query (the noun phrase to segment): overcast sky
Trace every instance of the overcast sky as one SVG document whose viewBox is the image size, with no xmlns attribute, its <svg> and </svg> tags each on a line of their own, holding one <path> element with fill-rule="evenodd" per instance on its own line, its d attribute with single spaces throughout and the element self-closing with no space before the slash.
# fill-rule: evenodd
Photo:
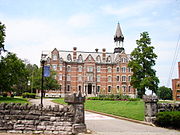
<svg viewBox="0 0 180 135">
<path fill-rule="evenodd" d="M 144 31 L 148 31 L 152 40 L 152 44 L 155 48 L 155 52 L 158 56 L 155 68 L 157 71 L 157 75 L 161 81 L 160 86 L 165 85 L 166 87 L 172 62 L 180 31 L 180 0 L 105 0 L 0 0 L 0 21 L 6 25 L 6 38 L 5 45 L 7 50 L 15 53 L 22 59 L 28 59 L 30 63 L 39 65 L 41 52 L 44 50 L 51 50 L 55 48 L 62 50 L 72 50 L 74 46 L 81 51 L 93 51 L 97 47 L 101 52 L 102 48 L 106 48 L 107 52 L 113 52 L 115 45 L 113 39 L 118 21 L 120 24 L 125 38 L 124 42 L 124 46 L 126 53 L 130 54 L 132 50 L 136 47 L 136 39 L 139 39 L 139 35 Z M 180 55 L 178 55 L 173 76 L 171 78 L 178 78 L 177 69 L 177 62 L 180 61 Z M 168 86 L 171 87 L 171 82 Z"/>
</svg>

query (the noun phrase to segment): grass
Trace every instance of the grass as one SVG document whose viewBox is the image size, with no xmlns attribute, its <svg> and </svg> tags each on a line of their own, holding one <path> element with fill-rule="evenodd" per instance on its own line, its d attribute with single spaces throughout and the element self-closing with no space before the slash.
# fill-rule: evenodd
<svg viewBox="0 0 180 135">
<path fill-rule="evenodd" d="M 144 102 L 142 101 L 110 101 L 92 100 L 86 100 L 85 105 L 85 109 L 92 110 L 99 112 L 107 113 L 108 114 L 112 114 L 118 116 L 129 118 L 137 120 L 139 120 L 143 121 L 144 119 Z M 64 103 L 64 99 L 60 98 L 62 99 L 57 99 L 53 100 L 54 102 L 62 104 L 66 104 Z"/>
<path fill-rule="evenodd" d="M 13 97 L 15 98 L 9 97 L 0 97 L 0 103 L 28 103 L 28 100 L 20 97 Z"/>
</svg>

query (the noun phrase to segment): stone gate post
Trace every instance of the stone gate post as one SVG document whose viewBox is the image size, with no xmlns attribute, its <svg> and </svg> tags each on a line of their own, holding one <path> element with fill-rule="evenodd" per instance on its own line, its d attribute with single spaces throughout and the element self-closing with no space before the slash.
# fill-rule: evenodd
<svg viewBox="0 0 180 135">
<path fill-rule="evenodd" d="M 84 132 L 86 132 L 86 126 L 85 122 L 84 107 L 85 98 L 86 97 L 82 96 L 81 92 L 77 92 L 79 93 L 76 93 L 65 95 L 65 102 L 69 104 L 67 105 L 71 105 L 74 111 L 73 125 L 72 129 L 73 127 L 72 131 L 74 134 Z"/>
<path fill-rule="evenodd" d="M 149 95 L 145 95 L 144 94 L 143 99 L 145 103 L 145 119 L 143 119 L 147 122 L 154 123 L 155 119 L 156 119 L 156 115 L 158 111 L 158 105 L 157 104 L 158 100 L 157 96 Z"/>
</svg>

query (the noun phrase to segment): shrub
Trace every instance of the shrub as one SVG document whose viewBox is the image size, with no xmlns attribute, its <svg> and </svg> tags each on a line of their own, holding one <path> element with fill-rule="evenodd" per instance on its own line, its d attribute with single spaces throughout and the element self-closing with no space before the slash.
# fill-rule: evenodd
<svg viewBox="0 0 180 135">
<path fill-rule="evenodd" d="M 180 111 L 172 111 L 170 112 L 160 112 L 157 114 L 155 124 L 162 127 L 167 127 L 176 128 L 180 129 Z"/>
<path fill-rule="evenodd" d="M 11 94 L 11 97 L 14 98 L 14 94 Z"/>
<path fill-rule="evenodd" d="M 23 98 L 35 98 L 36 94 L 34 93 L 29 93 L 27 92 L 22 94 Z"/>
<path fill-rule="evenodd" d="M 7 97 L 7 93 L 5 92 L 3 92 L 2 95 L 3 97 Z"/>
</svg>

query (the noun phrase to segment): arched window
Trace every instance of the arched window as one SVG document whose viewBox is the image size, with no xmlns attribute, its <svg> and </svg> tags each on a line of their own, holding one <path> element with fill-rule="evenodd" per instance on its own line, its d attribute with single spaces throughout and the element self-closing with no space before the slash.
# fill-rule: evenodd
<svg viewBox="0 0 180 135">
<path fill-rule="evenodd" d="M 71 72 L 71 66 L 69 64 L 67 67 L 67 72 Z"/>
<path fill-rule="evenodd" d="M 82 56 L 81 53 L 78 57 L 78 62 L 83 62 Z"/>
<path fill-rule="evenodd" d="M 111 67 L 107 67 L 109 68 L 107 69 L 110 74 L 111 72 Z"/>
<path fill-rule="evenodd" d="M 67 57 L 67 61 L 70 61 L 68 62 L 72 61 L 71 54 L 68 54 Z"/>
<path fill-rule="evenodd" d="M 82 66 L 80 64 L 78 67 L 78 72 L 82 72 Z"/>
<path fill-rule="evenodd" d="M 96 57 L 96 62 L 99 63 L 101 62 L 101 59 L 99 55 Z"/>
<path fill-rule="evenodd" d="M 109 55 L 107 58 L 107 62 L 110 63 L 111 63 L 111 57 Z"/>
</svg>

